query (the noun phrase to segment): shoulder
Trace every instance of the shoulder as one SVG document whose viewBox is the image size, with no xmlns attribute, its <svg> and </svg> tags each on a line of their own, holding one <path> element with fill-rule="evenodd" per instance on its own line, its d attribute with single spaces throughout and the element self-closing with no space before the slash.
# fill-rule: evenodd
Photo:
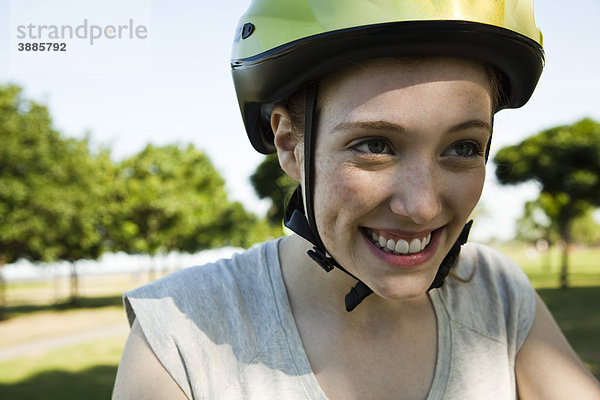
<svg viewBox="0 0 600 400">
<path fill-rule="evenodd" d="M 509 345 L 513 357 L 516 352 L 525 339 L 535 316 L 535 293 L 527 277 L 521 268 L 510 259 L 492 248 L 483 245 L 471 243 L 463 246 L 458 261 L 453 270 L 453 276 L 449 276 L 445 284 L 441 289 L 440 294 L 451 319 L 465 327 L 491 339 Z"/>
<path fill-rule="evenodd" d="M 277 241 L 263 244 L 227 259 L 204 265 L 184 269 L 125 294 L 124 300 L 130 324 L 137 321 L 153 353 L 187 395 L 198 390 L 210 397 L 228 386 L 237 374 L 240 362 L 253 359 L 280 327 L 273 293 L 276 277 L 270 276 L 278 266 Z"/>
<path fill-rule="evenodd" d="M 524 293 L 532 290 L 529 280 L 521 267 L 508 257 L 496 250 L 484 245 L 473 243 L 469 243 L 463 246 L 457 262 L 453 269 L 453 273 L 449 278 L 449 284 L 453 289 L 460 290 L 466 289 L 473 294 L 485 294 L 485 297 L 496 297 L 497 301 L 506 296 L 511 298 L 518 297 Z M 473 282 L 470 286 L 463 284 Z"/>
<path fill-rule="evenodd" d="M 256 292 L 271 286 L 271 279 L 268 266 L 269 262 L 273 262 L 276 255 L 276 242 L 268 242 L 250 249 L 242 253 L 236 253 L 231 258 L 223 259 L 204 265 L 186 268 L 178 271 L 151 283 L 125 293 L 125 298 L 130 324 L 138 312 L 134 303 L 140 306 L 143 301 L 151 306 L 158 305 L 175 308 L 180 312 L 187 315 L 194 315 L 200 308 L 206 311 L 217 312 L 224 310 L 231 310 L 231 306 L 255 300 Z"/>
</svg>

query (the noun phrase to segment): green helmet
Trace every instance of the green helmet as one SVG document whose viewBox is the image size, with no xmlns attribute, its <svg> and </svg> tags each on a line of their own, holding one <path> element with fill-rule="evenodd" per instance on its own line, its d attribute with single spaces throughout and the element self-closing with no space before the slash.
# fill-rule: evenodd
<svg viewBox="0 0 600 400">
<path fill-rule="evenodd" d="M 309 82 L 350 63 L 378 57 L 439 55 L 467 58 L 492 65 L 499 71 L 502 96 L 499 100 L 499 108 L 518 108 L 528 101 L 538 81 L 544 65 L 541 33 L 534 22 L 533 0 L 259 0 L 252 0 L 250 7 L 240 20 L 234 40 L 231 64 L 234 83 L 246 131 L 254 149 L 265 154 L 274 152 L 273 137 L 268 118 L 273 104 L 281 101 Z"/>
</svg>

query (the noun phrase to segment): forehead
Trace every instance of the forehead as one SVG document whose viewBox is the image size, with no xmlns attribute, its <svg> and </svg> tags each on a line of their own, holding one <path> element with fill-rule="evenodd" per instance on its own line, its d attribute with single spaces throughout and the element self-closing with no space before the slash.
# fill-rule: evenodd
<svg viewBox="0 0 600 400">
<path fill-rule="evenodd" d="M 427 58 L 392 58 L 372 60 L 364 63 L 354 65 L 331 74 L 324 78 L 321 83 L 319 104 L 324 116 L 338 120 L 367 119 L 383 117 L 426 118 L 450 113 L 458 118 L 467 118 L 476 114 L 480 118 L 491 117 L 492 109 L 491 80 L 486 68 L 480 64 L 461 59 L 429 57 Z"/>
</svg>

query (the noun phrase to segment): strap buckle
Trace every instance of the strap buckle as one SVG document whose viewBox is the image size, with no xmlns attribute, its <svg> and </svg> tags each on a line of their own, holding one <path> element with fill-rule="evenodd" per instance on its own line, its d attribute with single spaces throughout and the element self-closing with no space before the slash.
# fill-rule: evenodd
<svg viewBox="0 0 600 400">
<path fill-rule="evenodd" d="M 328 257 L 323 251 L 314 246 L 312 250 L 307 251 L 308 256 L 314 261 L 320 265 L 327 273 L 334 269 L 335 265 L 332 258 Z"/>
</svg>

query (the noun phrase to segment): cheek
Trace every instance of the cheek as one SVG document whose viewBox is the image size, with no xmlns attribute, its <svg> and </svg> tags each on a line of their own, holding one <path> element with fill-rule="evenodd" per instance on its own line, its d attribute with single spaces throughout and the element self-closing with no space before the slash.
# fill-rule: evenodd
<svg viewBox="0 0 600 400">
<path fill-rule="evenodd" d="M 378 190 L 385 186 L 378 175 L 368 171 L 365 171 L 342 162 L 340 163 L 325 161 L 317 171 L 318 175 L 316 180 L 315 191 L 316 196 L 320 198 L 319 201 L 315 201 L 315 207 L 320 207 L 322 212 L 325 209 L 341 212 L 345 210 L 357 210 L 367 204 L 372 204 L 376 199 Z"/>
<path fill-rule="evenodd" d="M 354 234 L 353 230 L 348 227 L 357 223 L 356 221 L 370 206 L 376 202 L 375 193 L 377 186 L 374 181 L 372 175 L 358 169 L 350 167 L 345 164 L 327 160 L 320 163 L 316 169 L 317 173 L 314 194 L 314 209 L 317 222 L 317 227 L 323 241 L 331 247 L 336 240 Z"/>
<path fill-rule="evenodd" d="M 482 167 L 465 174 L 458 175 L 446 180 L 446 185 L 447 195 L 453 205 L 455 212 L 463 218 L 467 218 L 471 213 L 479 201 L 482 191 L 485 178 L 485 167 Z"/>
</svg>

